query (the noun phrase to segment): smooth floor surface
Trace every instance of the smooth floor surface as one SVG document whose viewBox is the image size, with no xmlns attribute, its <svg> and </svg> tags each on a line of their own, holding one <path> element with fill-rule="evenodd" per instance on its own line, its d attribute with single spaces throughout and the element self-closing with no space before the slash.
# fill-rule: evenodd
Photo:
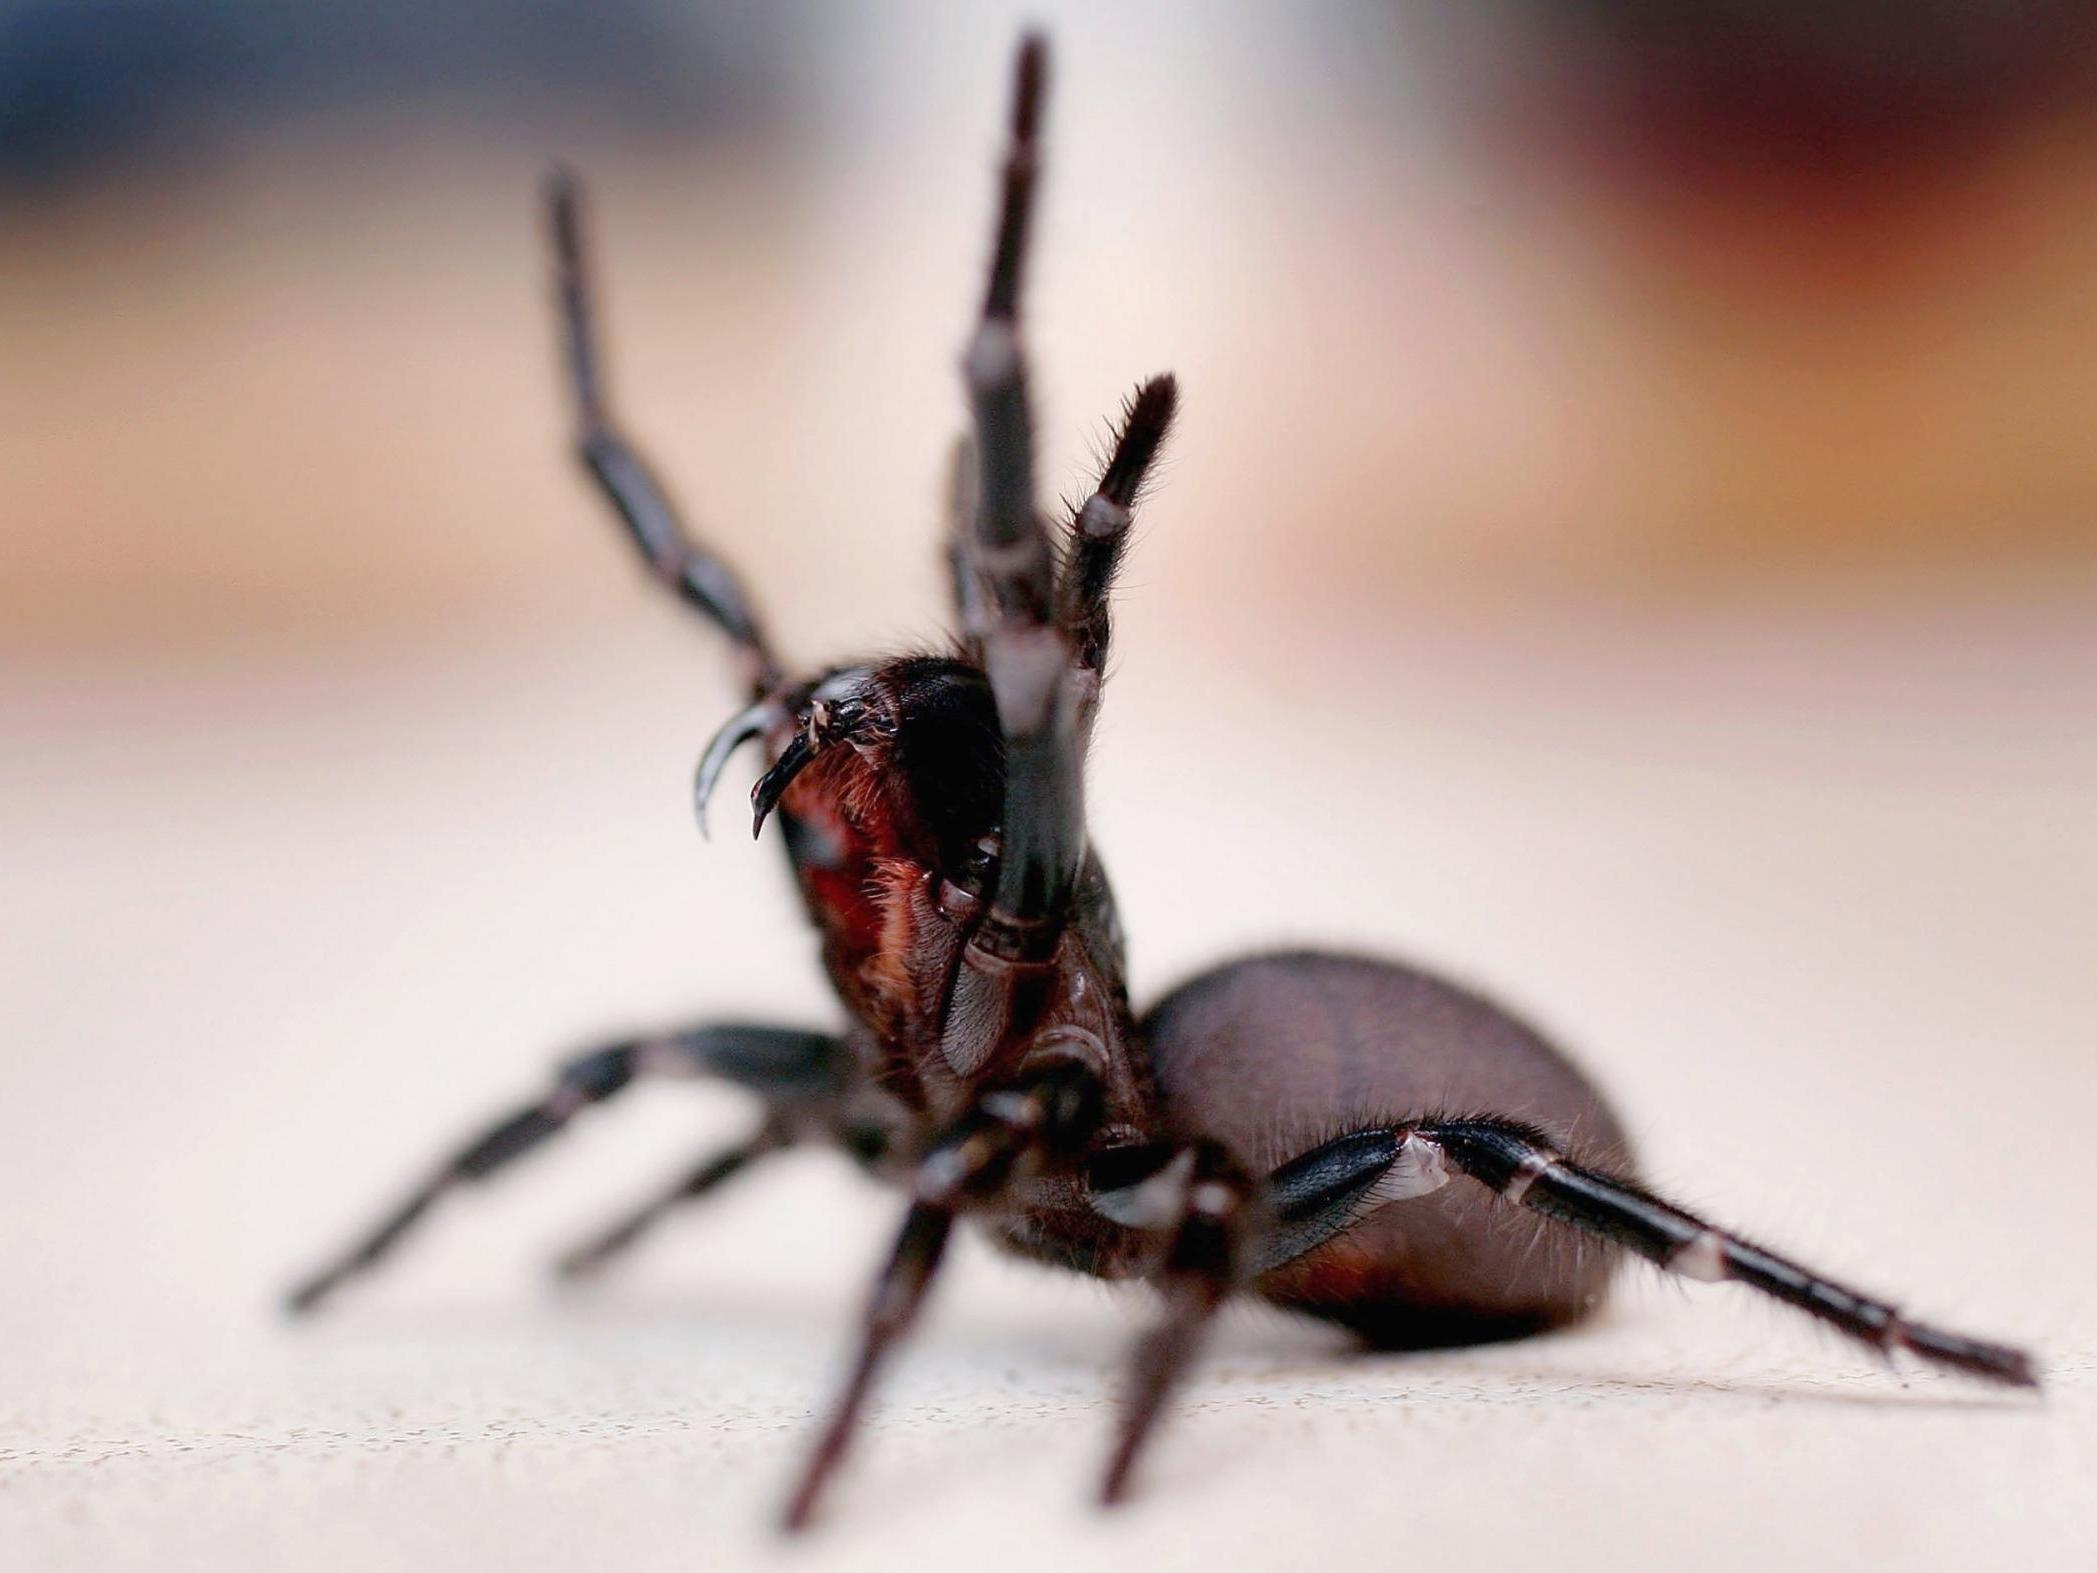
<svg viewBox="0 0 2097 1573">
<path fill-rule="evenodd" d="M 626 1268 L 585 1294 L 554 1293 L 543 1263 L 748 1116 L 726 1090 L 642 1089 L 506 1180 L 447 1209 L 386 1274 L 307 1327 L 281 1323 L 272 1296 L 471 1124 L 535 1089 L 540 1066 L 597 1031 L 724 1012 L 831 1019 L 771 845 L 692 832 L 685 783 L 729 697 L 707 639 L 642 603 L 618 625 L 301 650 L 226 648 L 138 668 L 32 658 L 5 685 L 5 1084 L 0 1133 L 0 1567 L 25 1570 L 942 1568 L 2097 1567 L 2097 1271 L 2086 1180 L 2097 978 L 2097 642 L 2082 594 L 1970 586 L 1861 611 L 1847 598 L 1565 624 L 1424 615 L 1275 639 L 1223 608 L 1186 609 L 1139 578 L 1092 780 L 1095 832 L 1119 883 L 1144 998 L 1233 947 L 1314 939 L 1415 955 L 1498 992 L 1548 1025 L 1619 1095 L 1656 1183 L 1730 1223 L 1957 1327 L 2034 1343 L 2050 1374 L 2043 1402 L 1873 1361 L 1742 1290 L 1632 1274 L 1605 1317 L 1565 1336 L 1477 1351 L 1361 1358 L 1320 1329 L 1249 1310 L 1232 1316 L 1143 1467 L 1138 1501 L 1111 1517 L 1090 1510 L 1121 1362 L 1145 1303 L 962 1249 L 812 1536 L 783 1551 L 769 1525 L 844 1361 L 849 1328 L 897 1208 L 822 1156 L 794 1156 L 664 1229 Z"/>
</svg>

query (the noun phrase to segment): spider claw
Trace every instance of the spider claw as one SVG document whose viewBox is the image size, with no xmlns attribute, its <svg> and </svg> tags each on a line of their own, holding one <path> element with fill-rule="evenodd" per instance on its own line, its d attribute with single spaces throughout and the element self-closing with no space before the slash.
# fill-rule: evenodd
<svg viewBox="0 0 2097 1573">
<path fill-rule="evenodd" d="M 745 743 L 762 736 L 765 731 L 785 718 L 785 711 L 776 699 L 768 697 L 758 701 L 737 714 L 721 727 L 707 745 L 696 771 L 695 784 L 695 808 L 702 835 L 710 838 L 707 816 L 707 806 L 719 777 L 729 758 Z"/>
<path fill-rule="evenodd" d="M 866 718 L 857 696 L 870 674 L 867 668 L 857 667 L 837 671 L 809 691 L 805 709 L 801 710 L 795 735 L 752 789 L 753 837 L 760 835 L 763 825 L 799 772 L 825 747 L 850 737 Z"/>
<path fill-rule="evenodd" d="M 750 793 L 753 810 L 752 838 L 760 836 L 765 822 L 797 775 L 816 755 L 816 746 L 810 742 L 809 728 L 804 727 L 793 738 L 770 769 L 757 782 Z"/>
</svg>

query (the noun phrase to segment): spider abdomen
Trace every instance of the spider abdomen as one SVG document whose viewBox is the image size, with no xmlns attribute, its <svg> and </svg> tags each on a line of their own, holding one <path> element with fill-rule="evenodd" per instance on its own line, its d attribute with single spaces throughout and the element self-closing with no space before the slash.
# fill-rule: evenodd
<svg viewBox="0 0 2097 1573">
<path fill-rule="evenodd" d="M 1266 1172 L 1348 1129 L 1491 1109 L 1509 1112 L 1546 1131 L 1569 1156 L 1629 1172 L 1626 1137 L 1602 1094 L 1538 1032 L 1482 997 L 1412 968 L 1376 959 L 1306 951 L 1264 954 L 1225 964 L 1183 984 L 1152 1010 L 1142 1025 L 1169 1122 L 1222 1139 L 1253 1172 Z M 1612 1265 L 1607 1252 L 1502 1203 L 1482 1186 L 1453 1185 L 1383 1207 L 1300 1257 L 1260 1276 L 1253 1289 L 1270 1301 L 1347 1325 L 1381 1346 L 1425 1346 L 1512 1337 L 1576 1319 L 1601 1301 Z"/>
</svg>

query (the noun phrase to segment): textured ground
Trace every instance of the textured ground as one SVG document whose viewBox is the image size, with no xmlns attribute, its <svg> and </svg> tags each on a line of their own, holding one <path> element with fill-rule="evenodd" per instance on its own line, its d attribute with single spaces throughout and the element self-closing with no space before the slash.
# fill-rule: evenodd
<svg viewBox="0 0 2097 1573">
<path fill-rule="evenodd" d="M 1118 876 L 1146 995 L 1232 945 L 1307 937 L 1406 950 L 1503 989 L 1562 1034 L 1621 1095 L 1657 1178 L 1721 1216 L 1959 1326 L 2036 1342 L 2054 1374 L 2042 1405 L 1919 1372 L 1901 1379 L 1739 1291 L 1637 1280 L 1603 1321 L 1568 1336 L 1481 1352 L 1355 1359 L 1319 1331 L 1248 1312 L 1231 1322 L 1148 1464 L 1138 1505 L 1109 1521 L 1083 1506 L 1110 1427 L 1109 1388 L 1142 1304 L 963 1252 L 813 1540 L 782 1557 L 766 1524 L 842 1358 L 847 1324 L 894 1207 L 818 1158 L 799 1159 L 670 1228 L 628 1271 L 585 1298 L 554 1296 L 534 1275 L 551 1251 L 743 1116 L 729 1094 L 664 1089 L 592 1121 L 565 1150 L 449 1212 L 387 1278 L 311 1329 L 279 1325 L 271 1293 L 451 1135 L 516 1091 L 572 1037 L 719 1007 L 824 1020 L 771 849 L 690 834 L 682 782 L 723 697 L 684 629 L 645 615 L 581 638 L 195 658 L 154 673 L 27 662 L 5 688 L 5 1099 L 0 1101 L 0 1563 L 22 1569 L 878 1566 L 1433 1566 L 1490 1560 L 1620 1568 L 2084 1566 L 2097 1560 L 2092 1252 L 2081 1117 L 2092 1092 L 2097 652 L 2082 598 L 2052 586 L 1865 612 L 1809 606 L 1573 630 L 1425 621 L 1290 646 L 1247 683 L 1237 622 L 1139 593 L 1094 785 L 1099 837 Z"/>
</svg>

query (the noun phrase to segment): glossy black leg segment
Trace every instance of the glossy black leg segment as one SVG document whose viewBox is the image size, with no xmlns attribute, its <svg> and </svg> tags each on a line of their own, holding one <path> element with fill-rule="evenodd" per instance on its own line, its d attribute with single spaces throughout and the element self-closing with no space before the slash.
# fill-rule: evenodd
<svg viewBox="0 0 2097 1573">
<path fill-rule="evenodd" d="M 956 440 L 951 457 L 947 493 L 947 528 L 945 546 L 951 597 L 961 651 L 966 659 L 980 665 L 984 656 L 984 640 L 991 624 L 986 592 L 975 571 L 970 543 L 978 504 L 978 459 L 973 439 L 965 435 Z"/>
<path fill-rule="evenodd" d="M 1109 1506 L 1124 1499 L 1134 1464 L 1166 1402 L 1201 1345 L 1215 1312 L 1242 1281 L 1248 1221 L 1249 1179 L 1222 1148 L 1206 1142 L 1192 1149 L 1194 1159 L 1178 1223 L 1154 1281 L 1164 1297 L 1164 1316 L 1137 1346 L 1115 1446 L 1101 1486 L 1101 1501 Z"/>
<path fill-rule="evenodd" d="M 1038 140 L 1047 69 L 1046 45 L 1037 35 L 1022 44 L 1016 68 L 1011 128 L 991 270 L 981 319 L 963 361 L 975 426 L 976 478 L 966 569 L 984 597 L 982 652 L 1006 744 L 1001 856 L 995 890 L 968 948 L 994 964 L 1037 961 L 1052 953 L 1059 940 L 1083 851 L 1081 763 L 1069 642 L 1057 618 L 1056 555 L 1034 500 L 1031 422 L 1019 322 L 1019 293 L 1038 172 Z M 1010 1019 L 1012 1013 L 991 1000 L 992 1013 Z M 979 976 L 976 983 L 1001 988 L 1004 982 Z"/>
<path fill-rule="evenodd" d="M 1039 168 L 1038 135 L 1048 67 L 1045 41 L 1033 35 L 1023 42 L 1016 66 L 1011 125 L 990 276 L 979 324 L 965 357 L 964 368 L 975 422 L 978 469 L 973 549 L 1000 618 L 1038 625 L 1047 621 L 1052 611 L 1053 555 L 1034 504 L 1031 424 L 1018 322 L 1020 288 Z"/>
<path fill-rule="evenodd" d="M 1023 1160 L 1072 1155 L 1099 1127 L 1101 1099 L 1093 1074 L 1072 1062 L 1050 1064 L 1017 1086 L 985 1092 L 973 1110 L 938 1139 L 919 1165 L 912 1187 L 912 1202 L 892 1253 L 877 1281 L 864 1316 L 860 1348 L 844 1390 L 822 1432 L 783 1514 L 783 1527 L 792 1533 L 811 1522 L 823 1488 L 848 1450 L 874 1379 L 888 1354 L 913 1323 L 942 1256 L 955 1218 L 967 1208 L 997 1203 Z"/>
<path fill-rule="evenodd" d="M 956 1214 L 951 1206 L 919 1201 L 910 1208 L 890 1257 L 878 1278 L 864 1314 L 862 1342 L 850 1376 L 785 1511 L 782 1524 L 789 1533 L 803 1530 L 810 1522 L 823 1487 L 841 1461 L 856 1430 L 872 1383 L 888 1352 L 913 1323 L 942 1258 Z"/>
<path fill-rule="evenodd" d="M 598 1233 L 559 1256 L 554 1269 L 564 1279 L 575 1280 L 594 1275 L 614 1259 L 628 1252 L 644 1235 L 669 1214 L 706 1197 L 760 1159 L 791 1146 L 791 1130 L 781 1121 L 769 1120 L 746 1140 L 706 1158 L 678 1181 Z"/>
<path fill-rule="evenodd" d="M 1254 1276 L 1280 1267 L 1322 1244 L 1379 1207 L 1436 1191 L 1455 1173 L 1475 1179 L 1513 1203 L 1621 1247 L 1671 1271 L 1705 1281 L 1736 1280 L 1776 1297 L 1887 1354 L 1901 1348 L 1982 1378 L 2022 1386 L 2038 1385 L 2030 1357 L 2021 1350 L 1973 1339 L 1907 1319 L 1895 1306 L 1863 1295 L 1724 1231 L 1629 1180 L 1565 1160 L 1543 1132 L 1517 1122 L 1482 1119 L 1397 1125 L 1345 1134 L 1280 1167 L 1268 1179 L 1272 1226 L 1255 1255 Z"/>
<path fill-rule="evenodd" d="M 641 1075 L 716 1076 L 740 1083 L 779 1106 L 820 1105 L 841 1083 L 845 1068 L 843 1047 L 828 1035 L 746 1024 L 715 1024 L 656 1038 L 629 1040 L 594 1049 L 563 1064 L 546 1096 L 494 1122 L 447 1160 L 343 1254 L 296 1286 L 286 1298 L 287 1309 L 295 1313 L 310 1312 L 344 1283 L 380 1263 L 444 1194 L 498 1171 L 563 1130 L 579 1111 L 616 1096 Z"/>
<path fill-rule="evenodd" d="M 1512 1121 L 1466 1120 L 1423 1124 L 1411 1129 L 1411 1137 L 1437 1146 L 1452 1166 L 1534 1212 L 1610 1241 L 1676 1273 L 1706 1281 L 1738 1281 L 1778 1298 L 1883 1353 L 1905 1350 L 1980 1378 L 2022 1387 L 2039 1385 L 2032 1358 L 2023 1350 L 1978 1340 L 1907 1319 L 1896 1306 L 1860 1293 L 1749 1242 L 1651 1194 L 1632 1181 L 1569 1162 L 1558 1155 L 1541 1132 Z"/>
<path fill-rule="evenodd" d="M 1448 1171 L 1440 1151 L 1401 1128 L 1368 1130 L 1338 1137 L 1277 1168 L 1267 1179 L 1270 1222 L 1254 1253 L 1253 1276 L 1269 1271 L 1300 1257 L 1388 1202 L 1429 1193 L 1447 1182 Z"/>
<path fill-rule="evenodd" d="M 1097 674 L 1104 672 L 1111 634 L 1109 596 L 1126 547 L 1134 509 L 1148 473 L 1166 439 L 1177 404 L 1177 382 L 1169 373 L 1144 383 L 1128 403 L 1113 453 L 1093 495 L 1080 507 L 1072 523 L 1070 548 L 1059 591 L 1059 614 L 1071 640 L 1074 661 L 1081 670 Z"/>
<path fill-rule="evenodd" d="M 570 173 L 558 170 L 548 181 L 547 199 L 570 388 L 575 408 L 578 454 L 618 513 L 656 576 L 689 604 L 714 621 L 733 642 L 753 693 L 766 692 L 778 682 L 779 670 L 745 592 L 733 570 L 687 534 L 661 484 L 612 422 L 605 397 L 592 308 L 578 183 Z"/>
</svg>

